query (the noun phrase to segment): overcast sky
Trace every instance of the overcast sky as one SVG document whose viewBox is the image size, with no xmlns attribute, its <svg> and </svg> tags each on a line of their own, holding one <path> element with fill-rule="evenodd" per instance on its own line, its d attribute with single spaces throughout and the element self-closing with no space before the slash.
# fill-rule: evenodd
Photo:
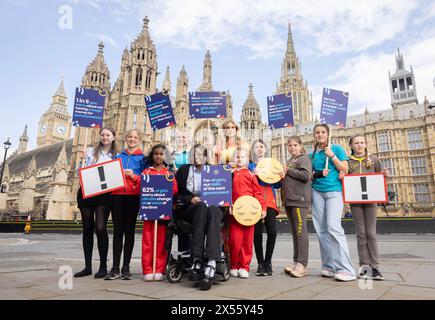
<svg viewBox="0 0 435 320">
<path fill-rule="evenodd" d="M 280 77 L 280 67 L 286 49 L 288 22 L 291 21 L 296 51 L 302 63 L 302 72 L 313 94 L 315 114 L 319 113 L 322 88 L 327 87 L 350 91 L 349 115 L 359 113 L 367 106 L 370 111 L 390 108 L 390 97 L 388 71 L 395 72 L 395 55 L 399 46 L 404 56 L 406 69 L 412 65 L 415 73 L 418 98 L 422 103 L 424 96 L 435 99 L 433 80 L 435 73 L 435 2 L 431 0 L 400 1 L 392 0 L 343 1 L 333 0 L 222 0 L 216 1 L 182 0 L 137 1 L 121 0 L 66 0 L 62 1 L 0 0 L 0 111 L 0 139 L 2 144 L 9 136 L 15 150 L 25 124 L 29 125 L 29 149 L 35 148 L 38 123 L 41 115 L 46 111 L 63 75 L 68 99 L 68 110 L 72 113 L 74 88 L 79 85 L 86 67 L 96 55 L 100 39 L 105 43 L 105 59 L 110 69 L 112 86 L 118 77 L 122 52 L 141 31 L 145 14 L 150 18 L 150 34 L 157 48 L 159 75 L 157 84 L 160 89 L 166 67 L 170 67 L 174 96 L 177 75 L 184 64 L 189 80 L 189 91 L 195 91 L 201 83 L 203 58 L 207 49 L 211 51 L 213 63 L 213 84 L 215 90 L 229 90 L 233 98 L 235 119 L 239 122 L 241 109 L 247 95 L 249 82 L 253 83 L 255 96 L 262 109 L 262 121 L 267 122 L 266 97 L 272 94 Z M 72 28 L 63 29 L 59 26 L 66 8 L 72 10 Z M 1 162 L 3 158 L 3 147 L 0 152 Z"/>
</svg>

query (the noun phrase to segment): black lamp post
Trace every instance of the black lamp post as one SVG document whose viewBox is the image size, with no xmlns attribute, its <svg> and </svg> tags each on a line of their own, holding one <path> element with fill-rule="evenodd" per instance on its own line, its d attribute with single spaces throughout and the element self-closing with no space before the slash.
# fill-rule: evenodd
<svg viewBox="0 0 435 320">
<path fill-rule="evenodd" d="M 2 184 L 3 180 L 3 176 L 4 170 L 6 163 L 7 152 L 11 145 L 10 139 L 9 137 L 5 143 L 4 141 L 4 147 L 5 151 L 3 165 L 2 164 L 2 169 L 0 177 L 0 192 L 3 193 L 3 188 Z"/>
</svg>

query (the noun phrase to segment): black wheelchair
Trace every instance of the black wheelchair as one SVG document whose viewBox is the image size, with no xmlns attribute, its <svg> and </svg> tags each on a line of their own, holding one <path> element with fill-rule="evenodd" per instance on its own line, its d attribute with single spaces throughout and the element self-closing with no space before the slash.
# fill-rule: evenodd
<svg viewBox="0 0 435 320">
<path fill-rule="evenodd" d="M 171 283 L 179 283 L 186 274 L 190 276 L 192 273 L 192 269 L 193 260 L 191 250 L 188 250 L 180 252 L 176 251 L 172 252 L 172 240 L 173 236 L 181 233 L 185 235 L 190 235 L 192 232 L 192 227 L 190 223 L 186 221 L 178 219 L 179 220 L 173 220 L 168 224 L 166 240 L 166 248 L 168 251 L 168 261 L 166 269 L 166 278 Z M 216 263 L 216 269 L 214 278 L 219 281 L 228 281 L 230 277 L 228 263 L 228 259 L 223 250 L 222 249 L 221 258 Z"/>
</svg>

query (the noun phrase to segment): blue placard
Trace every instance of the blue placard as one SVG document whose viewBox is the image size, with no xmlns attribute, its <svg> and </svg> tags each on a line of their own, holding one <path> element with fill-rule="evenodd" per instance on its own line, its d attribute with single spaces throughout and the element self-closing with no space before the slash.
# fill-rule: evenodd
<svg viewBox="0 0 435 320">
<path fill-rule="evenodd" d="M 145 96 L 145 102 L 147 109 L 150 121 L 151 126 L 154 131 L 168 127 L 176 124 L 176 123 L 169 95 L 162 92 L 160 92 L 150 96 Z"/>
<path fill-rule="evenodd" d="M 228 165 L 224 166 L 220 166 L 206 165 L 203 169 L 201 176 L 201 200 L 208 206 L 214 205 L 217 206 L 230 206 L 232 202 L 232 176 L 231 169 L 232 167 Z"/>
<path fill-rule="evenodd" d="M 172 175 L 141 175 L 140 190 L 140 206 L 139 215 L 141 220 L 170 220 L 172 216 L 173 206 L 173 181 L 175 177 Z"/>
<path fill-rule="evenodd" d="M 189 92 L 189 112 L 190 118 L 194 119 L 205 118 L 226 118 L 226 92 Z"/>
<path fill-rule="evenodd" d="M 268 115 L 268 120 L 269 126 L 273 129 L 279 129 L 294 126 L 293 109 L 292 104 L 292 93 L 283 94 L 272 96 L 267 97 Z"/>
<path fill-rule="evenodd" d="M 327 88 L 324 88 L 323 92 L 321 110 L 320 118 L 320 122 L 336 126 L 343 129 L 346 125 L 349 96 L 349 93 L 347 92 L 340 91 Z"/>
<path fill-rule="evenodd" d="M 80 88 L 76 88 L 74 104 L 73 116 L 72 120 L 73 122 L 73 126 L 84 127 L 97 128 L 101 128 L 103 124 L 103 117 L 104 111 L 105 99 L 107 92 L 99 90 Z"/>
</svg>

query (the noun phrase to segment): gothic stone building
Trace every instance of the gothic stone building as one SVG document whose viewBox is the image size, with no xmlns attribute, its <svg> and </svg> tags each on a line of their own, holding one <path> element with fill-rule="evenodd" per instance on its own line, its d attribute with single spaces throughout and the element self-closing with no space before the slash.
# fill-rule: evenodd
<svg viewBox="0 0 435 320">
<path fill-rule="evenodd" d="M 371 112 L 367 110 L 362 114 L 348 117 L 346 128 L 332 130 L 332 141 L 346 147 L 350 137 L 356 134 L 363 134 L 367 139 L 370 153 L 380 158 L 383 164 L 389 171 L 388 188 L 398 195 L 387 208 L 390 215 L 434 215 L 435 143 L 435 112 L 426 98 L 422 105 L 417 101 L 416 86 L 413 70 L 406 71 L 402 55 L 400 51 L 396 57 L 397 71 L 389 76 L 392 107 L 386 110 Z M 74 137 L 70 140 L 71 118 L 67 110 L 67 100 L 62 81 L 47 112 L 42 115 L 38 128 L 37 149 L 27 152 L 28 135 L 25 129 L 16 152 L 6 160 L 3 183 L 6 193 L 0 193 L 0 211 L 32 212 L 34 216 L 50 219 L 74 219 L 79 217 L 75 199 L 78 187 L 77 168 L 79 164 L 78 152 L 98 141 L 98 129 L 75 128 Z M 162 142 L 175 146 L 175 130 L 184 131 L 194 143 L 200 142 L 206 144 L 210 150 L 217 142 L 217 138 L 224 136 L 221 130 L 224 119 L 205 120 L 188 118 L 188 106 L 189 80 L 184 65 L 177 78 L 175 97 L 171 97 L 177 123 L 176 127 L 153 132 L 150 128 L 148 116 L 144 107 L 144 96 L 157 92 L 157 52 L 148 30 L 149 19 L 145 17 L 142 31 L 127 50 L 122 53 L 120 73 L 112 88 L 110 82 L 110 72 L 104 59 L 103 44 L 99 45 L 97 55 L 87 67 L 81 83 L 81 87 L 97 89 L 107 92 L 105 105 L 104 124 L 114 127 L 118 133 L 117 139 L 121 146 L 124 142 L 124 133 L 131 128 L 139 128 L 145 133 L 141 148 L 146 151 L 153 143 Z M 254 87 L 251 83 L 248 88 L 248 95 L 242 107 L 240 125 L 243 137 L 249 142 L 262 137 L 271 147 L 270 155 L 284 162 L 289 156 L 282 143 L 292 134 L 301 136 L 305 149 L 311 152 L 313 144 L 313 114 L 312 95 L 302 75 L 301 64 L 295 50 L 291 29 L 289 24 L 287 48 L 281 67 L 281 76 L 275 93 L 292 93 L 293 98 L 295 127 L 272 131 L 262 121 L 260 106 L 254 95 Z M 213 91 L 211 55 L 207 51 L 203 66 L 203 81 L 196 91 Z M 169 69 L 167 68 L 162 88 L 170 94 L 172 90 Z M 230 94 L 226 90 L 227 104 L 227 118 L 232 118 L 233 106 Z"/>
</svg>

